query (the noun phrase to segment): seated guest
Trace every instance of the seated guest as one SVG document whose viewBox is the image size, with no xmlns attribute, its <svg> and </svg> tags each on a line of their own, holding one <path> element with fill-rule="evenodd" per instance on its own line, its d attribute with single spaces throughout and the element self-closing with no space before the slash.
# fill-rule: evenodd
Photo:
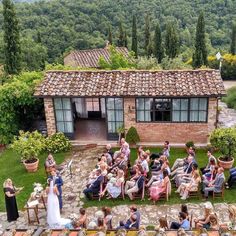
<svg viewBox="0 0 236 236">
<path fill-rule="evenodd" d="M 142 160 L 141 159 L 142 157 L 145 153 L 142 146 L 139 146 L 137 153 L 137 158 L 134 163 L 136 164 L 141 162 Z"/>
<path fill-rule="evenodd" d="M 106 163 L 101 163 L 100 166 L 101 174 L 104 176 L 106 176 L 108 172 L 107 169 L 108 167 Z"/>
<path fill-rule="evenodd" d="M 209 172 L 210 164 L 210 160 L 213 159 L 215 160 L 215 163 L 217 163 L 216 158 L 212 155 L 212 151 L 210 148 L 207 153 L 208 161 L 208 163 L 205 167 L 201 168 L 200 169 L 203 175 L 204 174 L 208 172 Z"/>
<path fill-rule="evenodd" d="M 115 161 L 115 164 L 112 166 L 111 166 L 109 170 L 113 172 L 117 172 L 119 168 L 120 169 L 124 171 L 126 171 L 127 167 L 127 161 L 125 159 L 125 155 L 122 153 L 119 158 L 118 157 Z"/>
<path fill-rule="evenodd" d="M 169 226 L 168 228 L 168 223 L 166 217 L 160 217 L 159 220 L 159 224 L 158 229 L 163 231 L 168 230 Z"/>
<path fill-rule="evenodd" d="M 125 151 L 123 150 L 128 148 L 127 147 L 129 148 L 129 144 L 126 142 L 124 138 L 122 138 L 120 142 L 120 150 L 116 151 L 113 156 L 113 160 L 117 160 L 115 159 L 118 158 L 121 154 L 121 153 Z"/>
<path fill-rule="evenodd" d="M 188 159 L 188 163 L 184 168 L 182 171 L 177 172 L 177 173 L 173 178 L 175 181 L 177 188 L 180 185 L 183 180 L 184 175 L 187 178 L 191 176 L 191 173 L 194 168 L 195 171 L 198 167 L 198 166 L 195 161 L 193 157 L 194 156 L 190 156 Z"/>
<path fill-rule="evenodd" d="M 186 168 L 188 167 L 190 161 L 191 161 L 195 160 L 193 156 L 192 155 L 188 155 L 184 161 L 182 166 L 177 165 L 179 166 L 173 170 L 172 171 L 170 175 L 173 176 L 177 175 L 175 174 L 183 173 Z"/>
<path fill-rule="evenodd" d="M 107 207 L 103 207 L 102 210 L 104 213 L 104 223 L 106 227 L 107 230 L 112 230 L 112 219 L 113 217 L 111 213 L 111 208 Z"/>
<path fill-rule="evenodd" d="M 191 146 L 190 146 L 187 151 L 188 154 L 193 156 L 195 159 L 196 154 L 195 153 L 195 148 Z"/>
<path fill-rule="evenodd" d="M 231 188 L 232 187 L 235 182 L 236 184 L 236 168 L 232 168 L 229 170 L 230 174 L 230 175 L 226 183 L 226 188 Z"/>
<path fill-rule="evenodd" d="M 102 170 L 98 169 L 96 171 L 96 177 L 97 177 L 93 183 L 87 186 L 87 187 L 83 192 L 86 198 L 90 200 L 91 200 L 91 198 L 90 194 L 99 194 L 100 190 L 101 183 L 103 182 L 104 178 L 104 176 L 102 176 L 101 171 Z"/>
<path fill-rule="evenodd" d="M 133 199 L 133 195 L 131 194 L 139 192 L 143 187 L 145 179 L 143 175 L 143 174 L 144 173 L 139 171 L 138 176 L 132 177 L 131 180 L 126 182 L 125 187 L 125 194 L 127 194 L 132 201 Z"/>
<path fill-rule="evenodd" d="M 232 205 L 230 205 L 228 209 L 229 217 L 229 222 L 222 223 L 220 226 L 220 228 L 227 230 L 236 230 L 236 206 Z"/>
<path fill-rule="evenodd" d="M 79 218 L 75 219 L 73 222 L 66 225 L 65 224 L 65 228 L 70 229 L 79 229 L 83 228 L 86 229 L 87 225 L 87 219 L 86 210 L 84 208 L 80 208 L 79 213 L 80 211 L 80 215 Z"/>
<path fill-rule="evenodd" d="M 199 171 L 195 171 L 194 170 L 193 175 L 189 183 L 181 183 L 177 190 L 175 191 L 179 193 L 180 193 L 181 198 L 182 200 L 186 200 L 186 199 L 191 191 L 197 191 L 198 189 L 199 183 L 201 182 L 201 178 L 198 172 Z"/>
<path fill-rule="evenodd" d="M 210 227 L 210 221 L 209 217 L 212 212 L 213 208 L 212 209 L 212 204 L 209 202 L 208 202 L 204 204 L 204 214 L 203 218 L 198 218 L 194 219 L 195 224 L 195 228 L 197 229 L 202 228 L 209 229 Z"/>
<path fill-rule="evenodd" d="M 208 229 L 213 230 L 217 230 L 218 231 L 219 230 L 219 226 L 218 219 L 216 213 L 212 213 L 211 215 L 210 213 L 209 220 L 210 224 L 210 228 Z"/>
<path fill-rule="evenodd" d="M 126 142 L 125 142 L 121 151 L 122 154 L 124 154 L 125 159 L 127 162 L 130 158 L 130 151 L 129 144 Z"/>
<path fill-rule="evenodd" d="M 216 165 L 215 159 L 211 158 L 210 160 L 210 164 L 209 171 L 204 174 L 203 174 L 202 178 L 203 176 L 203 180 L 212 181 L 214 178 L 215 173 Z"/>
<path fill-rule="evenodd" d="M 222 190 L 222 185 L 224 184 L 225 178 L 224 174 L 224 170 L 221 166 L 219 169 L 218 167 L 218 171 L 216 176 L 214 180 L 212 181 L 207 185 L 205 185 L 203 186 L 204 196 L 207 200 L 209 193 L 209 192 L 213 191 L 217 193 L 217 192 L 221 192 Z"/>
<path fill-rule="evenodd" d="M 138 217 L 134 214 L 131 214 L 130 218 L 128 219 L 124 226 L 126 230 L 127 229 L 138 229 L 137 218 Z"/>
<path fill-rule="evenodd" d="M 169 179 L 167 170 L 164 170 L 163 173 L 163 178 L 160 183 L 159 183 L 155 185 L 154 184 L 150 187 L 149 191 L 150 189 L 150 199 L 148 200 L 153 200 L 154 202 L 158 200 L 160 198 L 161 194 L 167 191 L 168 191 L 168 195 L 169 193 L 170 195 L 171 189 L 170 179 Z"/>
<path fill-rule="evenodd" d="M 187 220 L 187 216 L 186 213 L 182 212 L 180 212 L 179 215 L 179 222 L 172 222 L 170 228 L 171 229 L 179 229 L 181 228 L 185 230 L 190 230 L 190 223 L 188 219 Z"/>
<path fill-rule="evenodd" d="M 106 187 L 101 194 L 102 197 L 106 192 L 107 191 L 109 195 L 108 198 L 117 198 L 121 193 L 121 185 L 123 184 L 124 180 L 124 171 L 119 169 L 117 173 L 117 177 L 115 179 L 114 177 L 110 179 L 111 180 L 107 183 Z"/>
<path fill-rule="evenodd" d="M 105 155 L 107 164 L 108 166 L 112 166 L 113 162 L 113 160 L 112 156 L 108 153 L 103 154 Z"/>
<path fill-rule="evenodd" d="M 136 206 L 137 205 L 131 205 L 130 208 L 130 212 L 131 214 L 135 214 L 137 217 L 137 222 L 138 228 L 139 228 L 141 221 L 141 215 L 139 211 Z"/>
<path fill-rule="evenodd" d="M 178 168 L 183 167 L 186 163 L 187 165 L 188 160 L 187 162 L 189 156 L 193 156 L 194 157 L 191 153 L 188 153 L 188 156 L 184 158 L 177 158 L 174 163 L 171 169 L 171 171 L 173 171 L 177 169 Z"/>
</svg>

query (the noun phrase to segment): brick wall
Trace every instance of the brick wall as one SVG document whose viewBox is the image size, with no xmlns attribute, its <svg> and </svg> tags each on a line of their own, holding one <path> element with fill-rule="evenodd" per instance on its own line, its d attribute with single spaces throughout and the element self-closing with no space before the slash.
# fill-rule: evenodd
<svg viewBox="0 0 236 236">
<path fill-rule="evenodd" d="M 48 135 L 52 135 L 52 134 L 56 133 L 56 126 L 54 112 L 53 99 L 49 98 L 44 98 L 44 105 L 46 120 L 47 127 L 47 131 Z"/>
<path fill-rule="evenodd" d="M 217 98 L 209 98 L 208 123 L 136 123 L 135 110 L 135 98 L 124 98 L 124 110 L 125 114 L 124 118 L 125 128 L 128 129 L 132 126 L 136 127 L 138 133 L 140 137 L 141 142 L 162 142 L 168 139 L 172 143 L 185 143 L 190 140 L 196 142 L 194 143 L 199 143 L 203 144 L 207 143 L 210 132 L 215 129 Z"/>
</svg>

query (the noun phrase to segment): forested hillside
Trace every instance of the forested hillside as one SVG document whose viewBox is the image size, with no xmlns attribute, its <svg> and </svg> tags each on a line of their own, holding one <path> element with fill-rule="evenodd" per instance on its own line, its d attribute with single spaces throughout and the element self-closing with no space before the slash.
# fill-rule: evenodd
<svg viewBox="0 0 236 236">
<path fill-rule="evenodd" d="M 196 24 L 199 13 L 203 11 L 205 15 L 207 45 L 209 53 L 213 53 L 217 50 L 228 51 L 230 42 L 230 37 L 231 27 L 236 15 L 236 0 L 195 0 L 193 1 L 185 0 L 102 0 L 53 0 L 49 1 L 38 1 L 31 3 L 16 3 L 15 5 L 21 28 L 22 42 L 22 48 L 23 52 L 28 50 L 29 61 L 34 59 L 30 57 L 35 53 L 41 53 L 41 58 L 46 57 L 48 62 L 60 62 L 64 53 L 72 49 L 81 49 L 103 47 L 107 38 L 108 27 L 111 26 L 113 37 L 113 42 L 116 42 L 118 37 L 119 23 L 122 22 L 128 37 L 128 47 L 131 48 L 132 16 L 137 15 L 138 45 L 138 50 L 139 54 L 144 53 L 144 38 L 145 16 L 150 15 L 150 27 L 153 34 L 157 22 L 159 22 L 162 31 L 165 36 L 166 24 L 171 21 L 175 24 L 179 34 L 182 55 L 183 53 L 185 58 L 191 55 L 194 42 Z M 0 13 L 0 60 L 2 61 L 3 54 L 2 53 L 3 37 L 2 27 L 3 17 Z"/>
</svg>

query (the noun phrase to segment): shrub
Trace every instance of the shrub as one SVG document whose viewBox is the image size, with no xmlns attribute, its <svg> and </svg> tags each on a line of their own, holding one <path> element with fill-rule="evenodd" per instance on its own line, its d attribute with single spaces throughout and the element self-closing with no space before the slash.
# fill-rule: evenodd
<svg viewBox="0 0 236 236">
<path fill-rule="evenodd" d="M 48 152 L 55 153 L 67 151 L 71 149 L 71 144 L 69 140 L 63 133 L 59 132 L 54 134 L 53 135 L 46 138 L 46 149 Z"/>
<path fill-rule="evenodd" d="M 164 70 L 169 70 L 186 69 L 192 69 L 191 65 L 188 64 L 183 62 L 181 57 L 179 57 L 181 56 L 177 57 L 173 59 L 171 59 L 167 57 L 163 58 L 161 65 Z"/>
<path fill-rule="evenodd" d="M 213 147 L 219 148 L 220 152 L 224 155 L 224 160 L 226 161 L 230 161 L 232 157 L 236 152 L 236 129 L 234 128 L 218 128 L 213 131 L 210 136 L 210 141 Z"/>
<path fill-rule="evenodd" d="M 140 141 L 140 138 L 135 127 L 131 126 L 126 135 L 126 141 L 131 144 L 135 144 Z"/>
<path fill-rule="evenodd" d="M 18 137 L 14 137 L 14 140 L 11 146 L 11 148 L 21 155 L 21 158 L 27 162 L 29 163 L 34 162 L 36 157 L 45 149 L 45 139 L 42 135 L 42 134 L 37 131 L 31 132 L 33 133 L 28 132 L 20 131 Z"/>
<path fill-rule="evenodd" d="M 138 57 L 138 59 L 136 61 L 137 65 L 137 69 L 141 70 L 142 69 L 149 70 L 153 69 L 157 69 L 157 70 L 161 69 L 161 67 L 156 58 L 154 57 L 153 56 L 148 58 L 149 57 L 142 56 L 144 57 Z"/>
<path fill-rule="evenodd" d="M 193 141 L 190 141 L 186 142 L 185 146 L 188 148 L 193 147 L 194 147 L 194 142 Z"/>
<path fill-rule="evenodd" d="M 236 86 L 233 87 L 227 90 L 227 96 L 222 98 L 222 101 L 226 103 L 229 108 L 233 108 L 236 109 Z"/>
</svg>

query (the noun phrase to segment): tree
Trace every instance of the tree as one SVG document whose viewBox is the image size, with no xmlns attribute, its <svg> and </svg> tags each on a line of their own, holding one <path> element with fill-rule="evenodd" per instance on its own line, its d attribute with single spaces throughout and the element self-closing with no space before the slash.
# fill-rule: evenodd
<svg viewBox="0 0 236 236">
<path fill-rule="evenodd" d="M 137 29 L 136 16 L 133 16 L 132 31 L 132 42 L 131 49 L 135 54 L 136 59 L 138 55 L 137 42 Z"/>
<path fill-rule="evenodd" d="M 3 7 L 3 12 L 4 22 L 3 26 L 4 32 L 4 43 L 5 65 L 5 71 L 9 74 L 17 74 L 20 72 L 21 68 L 21 56 L 20 43 L 20 39 L 18 21 L 17 17 L 15 12 L 14 5 L 11 1 L 12 0 L 4 0 L 2 1 Z"/>
<path fill-rule="evenodd" d="M 112 40 L 113 42 L 112 37 L 112 33 L 111 26 L 109 26 L 108 31 L 108 40 L 110 45 L 112 45 Z"/>
<path fill-rule="evenodd" d="M 165 44 L 166 55 L 170 58 L 172 59 L 176 57 L 178 55 L 179 45 L 179 41 L 178 36 L 176 30 L 176 28 L 174 24 L 170 22 L 171 23 L 168 23 L 166 31 Z"/>
<path fill-rule="evenodd" d="M 145 19 L 145 49 L 147 56 L 148 54 L 148 47 L 150 43 L 150 20 L 148 14 Z"/>
<path fill-rule="evenodd" d="M 193 66 L 194 68 L 198 68 L 202 66 L 202 65 L 206 65 L 208 64 L 207 57 L 207 53 L 205 35 L 205 26 L 204 15 L 202 11 L 199 16 L 198 18 L 196 30 L 195 47 L 195 51 L 193 54 Z"/>
<path fill-rule="evenodd" d="M 162 38 L 161 34 L 160 25 L 157 23 L 154 36 L 153 51 L 154 56 L 157 58 L 159 64 L 162 60 L 164 56 L 164 49 L 162 43 Z"/>
<path fill-rule="evenodd" d="M 120 47 L 124 47 L 125 45 L 125 32 L 124 32 L 122 23 L 120 21 L 119 28 L 119 36 L 117 45 Z"/>
<path fill-rule="evenodd" d="M 125 30 L 124 35 L 124 47 L 128 48 L 126 47 L 128 47 L 128 43 L 127 34 Z"/>
<path fill-rule="evenodd" d="M 235 55 L 236 51 L 236 23 L 234 23 L 232 27 L 231 40 L 230 49 L 230 53 L 233 55 Z"/>
</svg>

